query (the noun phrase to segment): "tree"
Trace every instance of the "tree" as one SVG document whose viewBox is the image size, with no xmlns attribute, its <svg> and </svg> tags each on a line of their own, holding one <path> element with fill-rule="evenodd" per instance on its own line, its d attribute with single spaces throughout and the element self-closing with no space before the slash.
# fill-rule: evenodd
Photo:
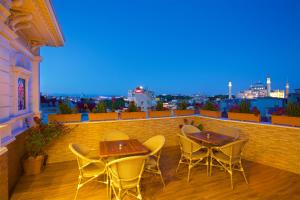
<svg viewBox="0 0 300 200">
<path fill-rule="evenodd" d="M 128 106 L 128 110 L 126 111 L 131 112 L 137 112 L 138 110 L 138 109 L 134 101 L 131 101 Z"/>
<path fill-rule="evenodd" d="M 185 100 L 183 101 L 179 104 L 179 109 L 182 110 L 186 110 L 188 106 L 188 104 Z"/>
<path fill-rule="evenodd" d="M 60 113 L 63 114 L 67 114 L 76 113 L 75 110 L 75 109 L 70 108 L 67 103 L 69 102 L 60 102 L 59 107 Z"/>
<path fill-rule="evenodd" d="M 159 111 L 163 111 L 164 110 L 163 106 L 163 102 L 162 101 L 158 101 L 156 106 L 156 110 Z"/>
<path fill-rule="evenodd" d="M 94 111 L 94 112 L 99 113 L 105 113 L 106 111 L 106 105 L 104 101 L 102 101 L 98 103 L 95 110 Z"/>
</svg>

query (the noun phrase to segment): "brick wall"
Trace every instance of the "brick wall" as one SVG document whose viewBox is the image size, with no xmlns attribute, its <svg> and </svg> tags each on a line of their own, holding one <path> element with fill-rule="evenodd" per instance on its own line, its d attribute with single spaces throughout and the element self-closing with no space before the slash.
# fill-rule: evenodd
<svg viewBox="0 0 300 200">
<path fill-rule="evenodd" d="M 206 130 L 215 130 L 224 126 L 228 126 L 235 127 L 241 130 L 241 137 L 247 138 L 250 140 L 245 148 L 244 155 L 245 159 L 253 161 L 285 170 L 300 174 L 300 129 L 298 128 L 259 124 L 254 123 L 236 122 L 228 120 L 223 120 L 204 117 L 192 116 L 183 118 L 193 119 L 197 122 L 203 124 Z M 74 128 L 72 132 L 62 137 L 51 145 L 47 150 L 49 157 L 48 163 L 68 161 L 75 159 L 68 149 L 68 143 L 79 143 L 84 144 L 92 148 L 98 148 L 98 142 L 102 139 L 103 135 L 111 132 L 114 130 L 118 130 L 128 134 L 131 138 L 135 138 L 143 142 L 152 136 L 159 134 L 166 136 L 166 146 L 177 146 L 177 141 L 176 134 L 180 132 L 179 125 L 182 124 L 183 117 L 179 117 L 177 118 L 168 118 L 139 120 L 117 121 L 69 124 L 67 125 Z"/>
<path fill-rule="evenodd" d="M 173 146 L 177 145 L 177 141 L 176 134 L 180 132 L 179 125 L 183 123 L 183 118 L 172 118 L 141 120 L 132 120 L 124 121 L 124 120 L 104 122 L 93 122 L 87 123 L 69 124 L 68 126 L 74 128 L 72 132 L 60 138 L 54 142 L 52 144 L 47 150 L 49 156 L 48 161 L 50 163 L 57 162 L 61 162 L 75 159 L 71 153 L 68 148 L 69 143 L 80 143 L 85 145 L 91 148 L 99 148 L 99 141 L 103 139 L 104 134 L 107 134 L 115 130 L 124 132 L 124 133 L 128 134 L 130 138 L 135 138 L 142 142 L 146 141 L 150 137 L 160 134 L 164 135 L 166 138 L 166 146 Z"/>
<path fill-rule="evenodd" d="M 0 199 L 3 200 L 8 200 L 8 165 L 7 158 L 8 153 L 6 152 L 2 154 L 0 154 Z"/>
<path fill-rule="evenodd" d="M 220 128 L 225 127 L 234 127 L 239 129 L 242 138 L 248 138 L 249 141 L 245 147 L 244 154 L 245 159 L 249 160 L 270 166 L 300 174 L 300 128 L 288 127 L 257 123 L 240 122 L 236 121 L 217 119 L 202 117 L 195 117 L 195 122 L 200 123 L 204 125 L 205 129 L 209 130 L 216 131 Z"/>
</svg>

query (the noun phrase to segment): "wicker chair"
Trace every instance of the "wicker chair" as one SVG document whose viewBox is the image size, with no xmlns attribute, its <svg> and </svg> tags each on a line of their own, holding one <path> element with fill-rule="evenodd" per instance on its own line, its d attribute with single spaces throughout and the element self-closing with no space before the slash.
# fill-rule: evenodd
<svg viewBox="0 0 300 200">
<path fill-rule="evenodd" d="M 145 171 L 148 172 L 160 175 L 162 182 L 165 188 L 165 185 L 161 170 L 160 169 L 159 163 L 161 154 L 161 150 L 165 143 L 165 137 L 162 135 L 158 135 L 153 137 L 152 137 L 142 144 L 145 146 L 150 150 L 151 150 L 151 152 L 148 157 L 145 164 Z"/>
<path fill-rule="evenodd" d="M 233 190 L 233 182 L 232 178 L 233 172 L 234 170 L 241 171 L 247 184 L 248 184 L 243 167 L 241 161 L 241 155 L 247 140 L 238 140 L 220 147 L 212 147 L 211 150 L 210 171 L 210 176 L 212 172 L 212 166 L 217 166 L 222 168 L 230 174 L 231 183 L 231 187 Z M 217 161 L 217 165 L 214 165 L 213 162 L 214 160 Z"/>
<path fill-rule="evenodd" d="M 98 181 L 108 185 L 108 179 L 106 171 L 106 166 L 104 162 L 98 159 L 94 159 L 86 157 L 89 153 L 89 151 L 85 147 L 77 145 L 78 144 L 69 144 L 69 148 L 74 155 L 76 156 L 79 170 L 78 184 L 74 200 L 78 198 L 77 197 L 79 189 L 88 183 L 96 179 L 98 179 L 98 177 L 103 175 L 106 179 L 103 181 Z"/>
<path fill-rule="evenodd" d="M 209 155 L 209 151 L 208 148 L 201 145 L 192 140 L 187 137 L 182 135 L 178 135 L 179 139 L 180 146 L 181 152 L 181 157 L 179 163 L 177 167 L 176 172 L 177 173 L 180 166 L 180 164 L 187 164 L 188 166 L 188 177 L 187 181 L 189 182 L 190 176 L 190 170 L 197 165 L 201 164 L 201 161 L 205 160 L 205 162 L 206 163 L 202 164 L 207 166 L 207 173 L 208 175 L 209 165 L 208 159 Z"/>
<path fill-rule="evenodd" d="M 181 129 L 181 133 L 186 136 L 186 135 L 194 133 L 201 132 L 201 130 L 200 130 L 196 127 L 192 125 L 183 125 L 183 127 Z"/>
<path fill-rule="evenodd" d="M 130 156 L 132 157 L 128 157 L 117 159 L 112 161 L 107 164 L 107 168 L 110 180 L 109 194 L 110 200 L 113 193 L 115 195 L 117 200 L 123 199 L 123 198 L 126 194 L 129 195 L 136 197 L 138 199 L 142 199 L 142 196 L 140 190 L 140 182 L 141 178 L 144 168 L 145 161 L 147 157 L 148 156 Z"/>
<path fill-rule="evenodd" d="M 220 127 L 222 128 L 217 128 L 216 132 L 221 134 L 224 135 L 232 137 L 236 140 L 239 139 L 240 135 L 240 129 L 239 129 L 232 127 Z"/>
<path fill-rule="evenodd" d="M 123 140 L 128 140 L 129 138 L 130 137 L 126 134 L 122 132 L 118 131 L 113 131 L 108 134 L 105 134 L 103 138 L 104 141 L 108 141 Z"/>
</svg>

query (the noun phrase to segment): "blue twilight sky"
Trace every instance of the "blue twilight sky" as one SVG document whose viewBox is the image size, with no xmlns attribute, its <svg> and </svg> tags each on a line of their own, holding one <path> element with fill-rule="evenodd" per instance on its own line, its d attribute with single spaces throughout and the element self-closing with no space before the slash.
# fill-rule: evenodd
<svg viewBox="0 0 300 200">
<path fill-rule="evenodd" d="M 127 95 L 127 90 L 139 85 L 144 85 L 157 93 L 188 94 L 198 93 L 207 94 L 226 94 L 228 81 L 232 80 L 234 93 L 240 90 L 245 89 L 252 83 L 258 81 L 264 81 L 268 73 L 271 77 L 272 89 L 284 89 L 285 81 L 289 80 L 291 89 L 300 88 L 300 0 L 292 0 L 180 0 L 82 0 L 53 0 L 56 13 L 66 40 L 65 46 L 61 48 L 43 48 L 41 52 L 44 59 L 41 65 L 41 92 L 50 93 L 116 95 Z"/>
</svg>

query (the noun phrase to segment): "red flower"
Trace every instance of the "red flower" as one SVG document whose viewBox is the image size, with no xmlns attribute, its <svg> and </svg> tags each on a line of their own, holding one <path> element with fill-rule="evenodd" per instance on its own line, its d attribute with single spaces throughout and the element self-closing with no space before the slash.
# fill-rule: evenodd
<svg viewBox="0 0 300 200">
<path fill-rule="evenodd" d="M 273 112 L 270 113 L 273 115 L 285 115 L 286 113 L 286 109 L 282 107 L 276 107 Z"/>
<path fill-rule="evenodd" d="M 251 113 L 256 114 L 254 115 L 259 115 L 260 113 L 260 112 L 257 107 L 253 107 L 251 111 Z"/>
</svg>

